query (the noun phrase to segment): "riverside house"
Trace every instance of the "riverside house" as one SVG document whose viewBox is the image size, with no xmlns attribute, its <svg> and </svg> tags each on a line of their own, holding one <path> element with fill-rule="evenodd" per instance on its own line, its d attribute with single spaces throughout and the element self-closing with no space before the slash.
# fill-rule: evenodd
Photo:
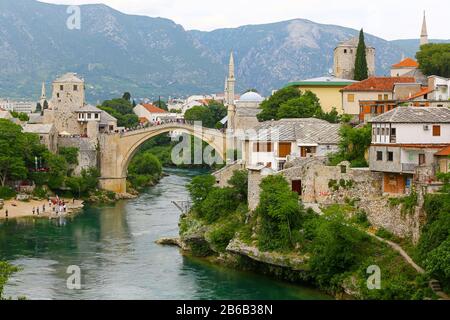
<svg viewBox="0 0 450 320">
<path fill-rule="evenodd" d="M 370 170 L 384 173 L 383 191 L 387 193 L 402 194 L 409 192 L 414 183 L 425 183 L 432 184 L 436 180 L 435 175 L 440 169 L 440 156 L 445 154 L 444 149 L 450 146 L 450 109 L 439 107 L 399 107 L 370 120 L 372 127 L 372 142 L 369 153 L 369 160 Z"/>
</svg>

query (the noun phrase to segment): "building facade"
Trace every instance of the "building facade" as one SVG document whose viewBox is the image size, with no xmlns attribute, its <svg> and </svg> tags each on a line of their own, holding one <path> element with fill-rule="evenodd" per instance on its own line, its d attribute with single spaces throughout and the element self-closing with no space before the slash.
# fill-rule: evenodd
<svg viewBox="0 0 450 320">
<path fill-rule="evenodd" d="M 450 145 L 450 109 L 434 107 L 399 107 L 370 120 L 372 127 L 372 142 L 369 153 L 369 160 L 370 170 L 384 173 L 384 193 L 406 193 L 410 191 L 413 183 L 419 180 L 426 181 L 433 181 L 437 168 L 437 160 L 434 155 L 444 148 Z"/>
</svg>

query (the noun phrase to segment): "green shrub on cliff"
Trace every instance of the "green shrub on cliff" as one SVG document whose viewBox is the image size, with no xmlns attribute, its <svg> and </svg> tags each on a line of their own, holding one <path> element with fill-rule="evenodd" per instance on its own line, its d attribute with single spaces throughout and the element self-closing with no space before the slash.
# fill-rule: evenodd
<svg viewBox="0 0 450 320">
<path fill-rule="evenodd" d="M 214 188 L 207 196 L 198 209 L 198 213 L 200 217 L 209 223 L 213 223 L 219 219 L 225 217 L 236 210 L 239 203 L 237 200 L 237 193 L 231 188 Z"/>
<path fill-rule="evenodd" d="M 215 176 L 210 175 L 200 175 L 202 176 L 197 176 L 192 179 L 192 181 L 188 184 L 187 188 L 190 194 L 192 200 L 194 204 L 194 208 L 200 206 L 201 204 L 212 190 L 216 182 Z"/>
<path fill-rule="evenodd" d="M 258 246 L 263 250 L 289 250 L 293 248 L 298 237 L 298 232 L 301 226 L 301 216 L 303 211 L 299 203 L 298 194 L 292 192 L 290 187 L 285 178 L 279 175 L 273 175 L 263 179 L 260 185 L 261 191 L 259 204 L 256 211 L 261 223 L 258 233 Z"/>
<path fill-rule="evenodd" d="M 13 266 L 7 262 L 1 261 L 0 262 L 0 300 L 4 300 L 5 298 L 3 295 L 3 290 L 10 276 L 19 270 L 17 267 Z"/>
</svg>

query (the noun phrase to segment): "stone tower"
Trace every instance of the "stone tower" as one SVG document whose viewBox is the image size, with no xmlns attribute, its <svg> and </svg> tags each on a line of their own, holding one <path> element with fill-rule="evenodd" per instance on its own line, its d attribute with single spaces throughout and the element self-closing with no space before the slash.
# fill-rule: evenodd
<svg viewBox="0 0 450 320">
<path fill-rule="evenodd" d="M 235 102 L 235 85 L 236 81 L 235 76 L 235 70 L 233 53 L 231 52 L 230 56 L 229 65 L 228 76 L 226 81 L 225 100 L 225 104 L 228 109 L 228 128 L 234 131 L 235 125 L 235 115 L 236 111 Z"/>
<path fill-rule="evenodd" d="M 334 63 L 333 70 L 335 77 L 345 79 L 354 80 L 354 71 L 355 67 L 356 53 L 359 41 L 358 36 L 349 40 L 342 42 L 335 48 L 334 53 Z M 375 76 L 375 48 L 368 45 L 366 47 L 366 56 L 368 69 L 368 73 L 369 77 Z"/>
<path fill-rule="evenodd" d="M 44 123 L 53 123 L 59 133 L 65 131 L 71 134 L 82 134 L 81 128 L 78 121 L 77 116 L 75 112 L 85 106 L 84 80 L 80 79 L 75 73 L 67 73 L 53 81 L 52 86 L 52 97 L 49 103 L 49 109 L 44 110 Z"/>
<path fill-rule="evenodd" d="M 421 46 L 429 43 L 428 38 L 427 29 L 426 20 L 425 11 L 424 11 L 422 27 L 421 31 L 420 40 L 420 44 Z"/>
</svg>

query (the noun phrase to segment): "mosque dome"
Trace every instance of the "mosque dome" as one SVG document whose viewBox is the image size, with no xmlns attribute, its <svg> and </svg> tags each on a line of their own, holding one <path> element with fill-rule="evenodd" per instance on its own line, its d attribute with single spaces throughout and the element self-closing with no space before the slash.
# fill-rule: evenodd
<svg viewBox="0 0 450 320">
<path fill-rule="evenodd" d="M 251 91 L 244 94 L 240 97 L 239 101 L 244 102 L 260 102 L 264 101 L 264 99 L 261 95 L 256 92 L 251 92 Z"/>
</svg>

